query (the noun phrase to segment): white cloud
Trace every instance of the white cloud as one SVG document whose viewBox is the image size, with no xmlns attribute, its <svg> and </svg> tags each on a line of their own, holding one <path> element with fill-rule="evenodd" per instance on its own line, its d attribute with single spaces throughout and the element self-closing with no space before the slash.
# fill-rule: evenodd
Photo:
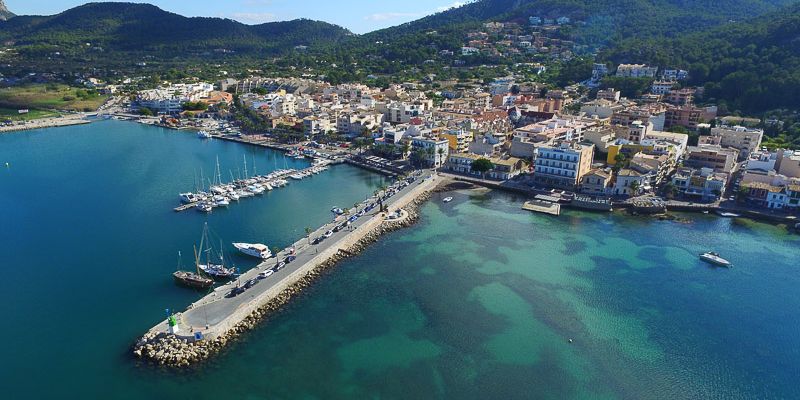
<svg viewBox="0 0 800 400">
<path fill-rule="evenodd" d="M 388 12 L 386 13 L 378 13 L 369 15 L 364 17 L 365 20 L 374 21 L 385 21 L 409 17 L 416 17 L 422 15 L 418 13 L 394 12 Z"/>
<path fill-rule="evenodd" d="M 272 13 L 239 12 L 241 13 L 236 13 L 228 14 L 227 17 L 244 23 L 251 24 L 256 24 L 274 21 L 277 20 L 277 16 Z"/>
<path fill-rule="evenodd" d="M 454 2 L 449 5 L 438 7 L 436 8 L 436 12 L 442 12 L 448 10 L 452 8 L 457 8 L 462 6 L 466 4 L 465 2 L 455 1 L 457 2 Z"/>
</svg>

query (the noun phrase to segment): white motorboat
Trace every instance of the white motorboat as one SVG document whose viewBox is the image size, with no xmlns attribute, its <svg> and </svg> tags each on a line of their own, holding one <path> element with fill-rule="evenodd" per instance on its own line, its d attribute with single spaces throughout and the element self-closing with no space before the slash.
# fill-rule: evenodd
<svg viewBox="0 0 800 400">
<path fill-rule="evenodd" d="M 203 139 L 208 139 L 212 138 L 212 136 L 209 132 L 202 130 L 197 133 L 197 137 Z"/>
<path fill-rule="evenodd" d="M 233 246 L 237 248 L 241 252 L 247 255 L 263 259 L 267 259 L 271 257 L 272 253 L 266 245 L 258 243 L 254 244 L 248 243 L 233 243 Z"/>
<path fill-rule="evenodd" d="M 263 193 L 265 190 L 265 188 L 259 185 L 251 185 L 247 186 L 247 190 L 248 190 L 254 194 L 263 194 Z"/>
<path fill-rule="evenodd" d="M 729 212 L 717 211 L 717 214 L 723 217 L 732 218 L 736 218 L 742 216 L 739 214 Z"/>
<path fill-rule="evenodd" d="M 198 203 L 195 207 L 197 210 L 202 212 L 209 213 L 213 210 L 213 208 L 210 204 L 206 203 Z"/>
<path fill-rule="evenodd" d="M 190 193 L 180 193 L 179 195 L 182 203 L 189 204 L 189 203 L 193 203 L 199 201 L 199 198 L 194 193 L 188 192 Z"/>
<path fill-rule="evenodd" d="M 453 199 L 453 197 L 445 197 L 442 201 L 445 203 L 451 202 Z"/>
<path fill-rule="evenodd" d="M 214 203 L 216 206 L 220 206 L 227 207 L 230 203 L 228 198 L 224 196 L 218 195 L 214 197 Z"/>
<path fill-rule="evenodd" d="M 299 174 L 294 174 L 290 175 L 290 178 L 297 180 L 301 180 L 305 177 L 303 175 Z"/>
<path fill-rule="evenodd" d="M 731 262 L 721 257 L 718 253 L 714 252 L 706 252 L 699 255 L 700 259 L 709 263 L 720 266 L 725 267 L 729 267 L 733 266 Z"/>
<path fill-rule="evenodd" d="M 331 209 L 331 212 L 337 215 L 341 215 L 344 214 L 344 210 L 338 207 L 335 207 Z"/>
</svg>

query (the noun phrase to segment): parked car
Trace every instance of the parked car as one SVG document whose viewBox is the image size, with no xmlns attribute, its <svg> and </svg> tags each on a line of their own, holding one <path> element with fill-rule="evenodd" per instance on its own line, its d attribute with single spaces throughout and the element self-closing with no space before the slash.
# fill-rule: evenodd
<svg viewBox="0 0 800 400">
<path fill-rule="evenodd" d="M 250 279 L 244 283 L 244 289 L 248 289 L 252 287 L 259 282 L 258 281 L 257 279 Z"/>
<path fill-rule="evenodd" d="M 258 278 L 260 279 L 264 279 L 272 275 L 275 272 L 271 269 L 269 269 L 264 271 L 263 271 L 258 274 Z"/>
<path fill-rule="evenodd" d="M 235 286 L 226 296 L 226 297 L 231 298 L 235 297 L 245 291 L 245 288 L 244 288 L 240 286 Z"/>
</svg>

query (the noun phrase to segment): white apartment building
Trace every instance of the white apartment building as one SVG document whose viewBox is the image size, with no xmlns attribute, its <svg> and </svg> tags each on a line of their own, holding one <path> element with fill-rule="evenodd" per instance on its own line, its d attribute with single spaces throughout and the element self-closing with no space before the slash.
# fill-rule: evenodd
<svg viewBox="0 0 800 400">
<path fill-rule="evenodd" d="M 760 129 L 753 129 L 740 126 L 723 126 L 719 127 L 711 128 L 710 135 L 700 137 L 700 144 L 713 144 L 736 149 L 740 151 L 740 159 L 746 159 L 752 153 L 758 150 L 761 144 L 763 137 L 764 131 Z"/>
<path fill-rule="evenodd" d="M 674 82 L 664 81 L 654 81 L 651 86 L 651 93 L 657 95 L 665 95 L 669 93 L 672 89 L 675 84 Z"/>
<path fill-rule="evenodd" d="M 375 112 L 353 112 L 349 113 L 343 113 L 338 116 L 336 127 L 338 132 L 348 136 L 356 136 L 360 135 L 365 131 L 376 131 L 381 125 L 384 118 L 383 114 Z"/>
<path fill-rule="evenodd" d="M 656 74 L 658 70 L 658 67 L 650 67 L 643 64 L 619 64 L 616 74 L 617 77 L 626 77 L 635 78 L 644 77 L 655 78 Z"/>
<path fill-rule="evenodd" d="M 445 139 L 433 139 L 420 136 L 411 138 L 411 148 L 422 149 L 426 157 L 426 160 L 430 166 L 437 168 L 443 165 L 449 154 L 449 141 Z"/>
<path fill-rule="evenodd" d="M 544 185 L 572 189 L 577 188 L 583 176 L 590 171 L 594 153 L 594 145 L 570 142 L 562 142 L 557 144 L 537 146 L 534 153 L 534 181 Z"/>
<path fill-rule="evenodd" d="M 195 84 L 176 84 L 156 89 L 141 91 L 137 97 L 136 104 L 139 108 L 147 108 L 155 112 L 165 114 L 170 114 L 180 112 L 184 103 L 189 102 L 194 102 L 207 97 L 214 89 L 213 84 L 207 83 L 197 83 Z"/>
<path fill-rule="evenodd" d="M 393 102 L 386 105 L 384 113 L 386 121 L 392 123 L 409 123 L 413 117 L 414 118 L 423 115 L 427 108 L 424 102 L 407 103 L 403 102 Z"/>
<path fill-rule="evenodd" d="M 335 124 L 332 124 L 330 120 L 327 116 L 310 116 L 303 119 L 303 124 L 304 134 L 311 136 L 335 131 Z"/>
</svg>

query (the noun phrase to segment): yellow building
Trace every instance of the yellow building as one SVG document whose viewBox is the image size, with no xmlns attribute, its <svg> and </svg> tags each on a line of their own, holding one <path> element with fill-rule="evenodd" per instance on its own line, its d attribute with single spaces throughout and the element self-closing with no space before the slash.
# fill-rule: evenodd
<svg viewBox="0 0 800 400">
<path fill-rule="evenodd" d="M 442 139 L 446 139 L 451 152 L 456 153 L 467 153 L 469 150 L 469 145 L 473 140 L 473 136 L 472 132 L 465 130 L 459 130 L 457 131 L 451 130 L 444 133 L 440 133 L 439 136 Z"/>
<path fill-rule="evenodd" d="M 613 144 L 608 146 L 607 163 L 609 165 L 616 165 L 616 159 L 615 159 L 618 154 L 624 154 L 627 159 L 631 159 L 636 153 L 643 152 L 651 152 L 655 149 L 653 145 L 631 144 Z"/>
</svg>

